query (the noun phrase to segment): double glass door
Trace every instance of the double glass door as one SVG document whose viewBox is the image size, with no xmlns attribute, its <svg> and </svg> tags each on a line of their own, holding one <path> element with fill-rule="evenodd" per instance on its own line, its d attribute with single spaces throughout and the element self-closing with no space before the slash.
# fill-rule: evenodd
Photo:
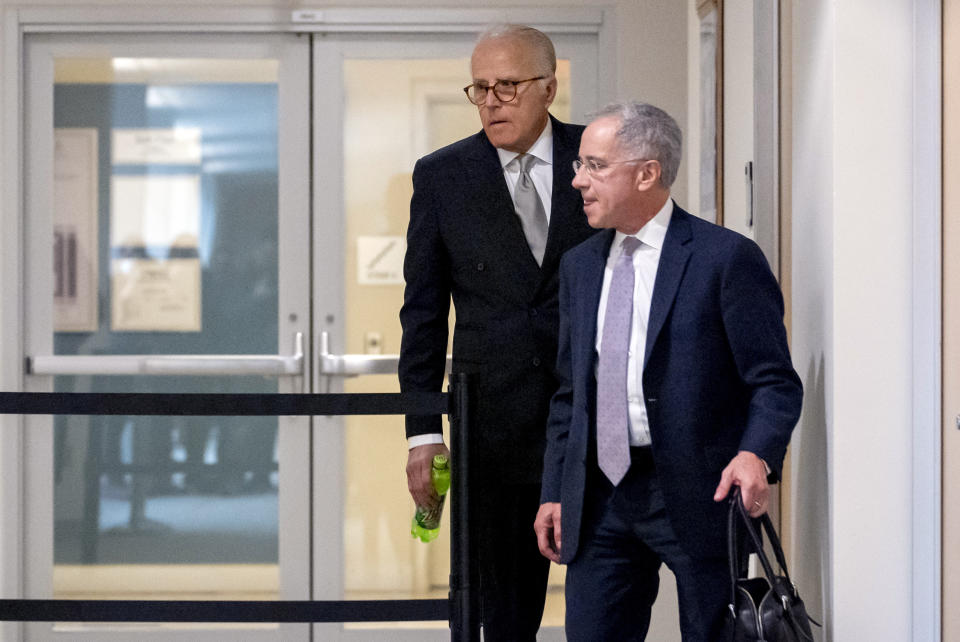
<svg viewBox="0 0 960 642">
<path fill-rule="evenodd" d="M 397 391 L 394 355 L 399 349 L 403 259 L 412 167 L 417 157 L 478 130 L 480 120 L 459 89 L 469 82 L 470 35 L 131 34 L 111 36 L 34 34 L 26 37 L 26 297 L 27 388 L 36 391 L 93 392 L 289 393 Z M 26 597 L 101 599 L 397 599 L 447 596 L 449 538 L 424 545 L 409 537 L 411 506 L 405 479 L 406 448 L 401 417 L 37 417 L 27 420 Z M 446 623 L 218 626 L 37 623 L 26 627 L 28 639 L 130 639 L 201 639 L 447 639 Z M 596 37 L 570 34 L 558 36 L 560 94 L 552 112 L 563 120 L 576 120 L 596 102 Z M 546 624 L 562 624 L 561 592 L 553 591 Z"/>
</svg>

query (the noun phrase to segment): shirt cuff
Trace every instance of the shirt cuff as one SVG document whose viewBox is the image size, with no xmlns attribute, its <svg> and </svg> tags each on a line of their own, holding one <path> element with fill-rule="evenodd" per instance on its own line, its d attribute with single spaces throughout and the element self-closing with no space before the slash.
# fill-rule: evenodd
<svg viewBox="0 0 960 642">
<path fill-rule="evenodd" d="M 408 449 L 430 444 L 443 444 L 443 437 L 441 433 L 425 433 L 427 434 L 416 435 L 408 438 Z"/>
</svg>

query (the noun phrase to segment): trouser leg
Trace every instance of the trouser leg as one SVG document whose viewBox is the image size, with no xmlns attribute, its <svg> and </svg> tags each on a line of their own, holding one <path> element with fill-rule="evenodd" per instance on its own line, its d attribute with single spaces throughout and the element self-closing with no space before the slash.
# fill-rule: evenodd
<svg viewBox="0 0 960 642">
<path fill-rule="evenodd" d="M 479 559 L 481 582 L 481 614 L 485 642 L 507 641 L 511 642 L 534 641 L 539 628 L 543 612 L 550 562 L 540 554 L 533 528 L 533 522 L 539 507 L 539 484 L 517 484 L 513 485 L 482 485 L 478 494 L 476 516 L 480 555 Z"/>
<path fill-rule="evenodd" d="M 726 610 L 729 599 L 729 577 L 725 558 L 692 558 L 682 549 L 666 512 L 659 479 L 648 453 L 634 461 L 626 476 L 615 489 L 597 469 L 593 471 L 584 514 L 585 523 L 577 556 L 567 568 L 567 634 L 570 641 L 644 640 L 649 626 L 650 614 L 658 592 L 660 562 L 666 563 L 677 579 L 680 627 L 684 642 L 715 642 L 729 638 Z"/>
</svg>

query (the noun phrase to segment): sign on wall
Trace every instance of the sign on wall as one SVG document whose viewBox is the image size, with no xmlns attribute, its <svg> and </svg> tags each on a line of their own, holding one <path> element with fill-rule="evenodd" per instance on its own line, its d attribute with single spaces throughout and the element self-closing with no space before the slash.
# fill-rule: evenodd
<svg viewBox="0 0 960 642">
<path fill-rule="evenodd" d="M 406 242 L 404 236 L 357 236 L 358 283 L 362 285 L 390 285 L 403 284 L 403 260 L 406 249 Z"/>
<path fill-rule="evenodd" d="M 58 332 L 89 332 L 98 330 L 98 314 L 97 280 L 98 272 L 98 133 L 96 128 L 56 128 L 55 135 L 53 200 L 54 205 L 54 329 Z"/>
<path fill-rule="evenodd" d="M 111 330 L 116 331 L 154 331 L 201 332 L 201 270 L 198 247 L 201 211 L 200 174 L 115 175 L 111 179 Z"/>
</svg>

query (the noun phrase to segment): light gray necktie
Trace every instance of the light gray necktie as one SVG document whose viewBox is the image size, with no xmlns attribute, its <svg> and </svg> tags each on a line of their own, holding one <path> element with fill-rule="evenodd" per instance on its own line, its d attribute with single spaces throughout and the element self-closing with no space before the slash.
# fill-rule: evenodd
<svg viewBox="0 0 960 642">
<path fill-rule="evenodd" d="M 628 404 L 627 399 L 627 373 L 633 309 L 633 295 L 635 278 L 632 254 L 641 243 L 637 238 L 628 236 L 621 243 L 622 251 L 616 262 L 610 284 L 605 311 L 597 375 L 597 443 L 599 467 L 615 486 L 623 479 L 630 465 Z"/>
<path fill-rule="evenodd" d="M 524 154 L 517 157 L 520 170 L 520 174 L 514 190 L 514 202 L 516 211 L 529 247 L 539 265 L 541 266 L 546 246 L 548 229 L 548 222 L 544 208 L 533 182 L 529 174 L 529 169 L 535 161 L 535 156 Z"/>
</svg>

